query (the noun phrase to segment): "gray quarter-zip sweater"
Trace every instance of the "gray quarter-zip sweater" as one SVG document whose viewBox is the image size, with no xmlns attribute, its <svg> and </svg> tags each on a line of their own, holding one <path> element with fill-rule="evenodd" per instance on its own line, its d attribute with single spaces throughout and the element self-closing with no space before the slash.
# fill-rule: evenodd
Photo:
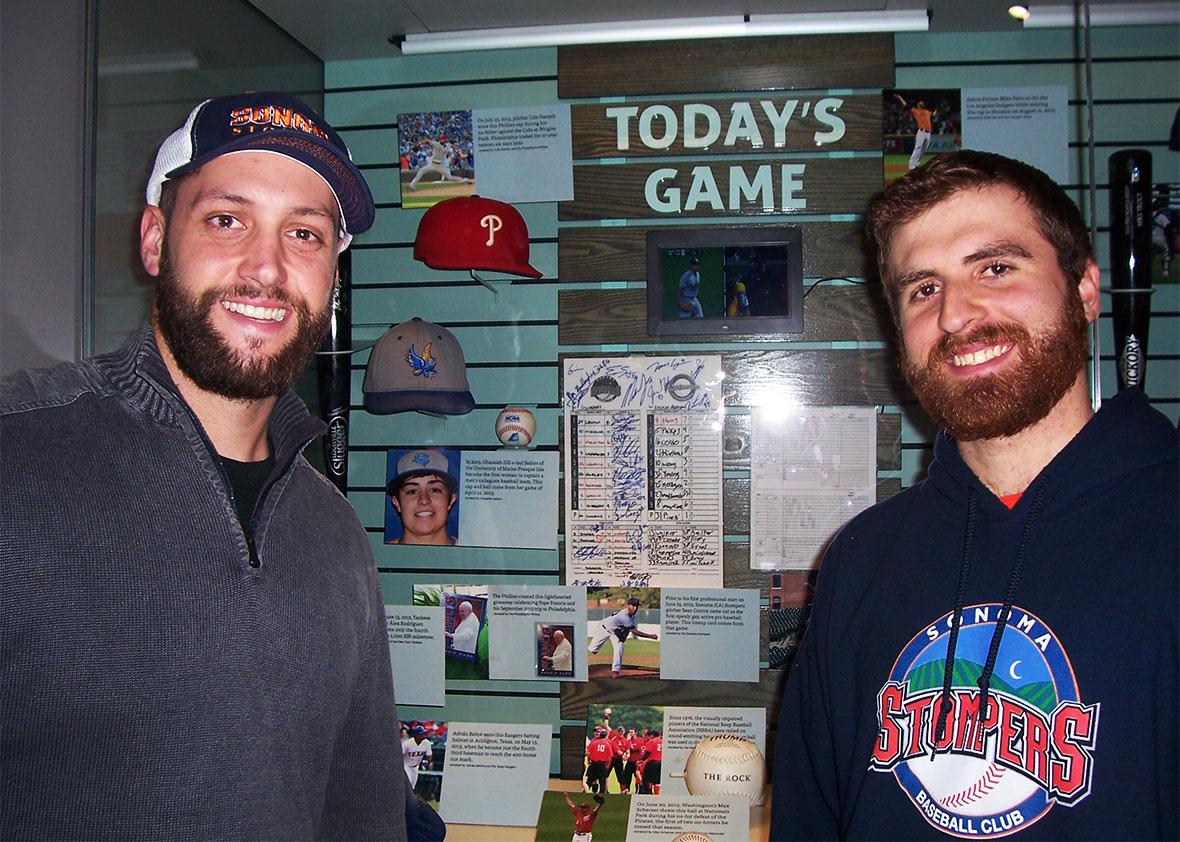
<svg viewBox="0 0 1180 842">
<path fill-rule="evenodd" d="M 279 398 L 268 424 L 276 462 L 249 525 L 239 523 L 224 473 L 200 425 L 176 391 L 146 324 L 118 351 L 75 364 L 17 374 L 0 385 L 0 838 L 405 839 L 404 782 L 380 585 L 367 536 L 347 501 L 300 454 L 323 427 L 291 392 Z"/>
</svg>

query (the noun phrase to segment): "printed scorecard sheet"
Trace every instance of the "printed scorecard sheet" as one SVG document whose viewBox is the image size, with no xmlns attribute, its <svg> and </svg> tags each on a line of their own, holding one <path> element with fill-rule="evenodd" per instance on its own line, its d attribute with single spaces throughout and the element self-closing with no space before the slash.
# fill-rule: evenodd
<svg viewBox="0 0 1180 842">
<path fill-rule="evenodd" d="M 876 408 L 869 407 L 807 407 L 784 416 L 757 411 L 753 414 L 751 441 L 751 568 L 764 570 L 809 569 L 818 566 L 819 555 L 827 540 L 849 519 L 876 502 Z"/>
<path fill-rule="evenodd" d="M 720 355 L 655 357 L 569 358 L 563 364 L 565 467 L 566 584 L 599 586 L 722 587 L 722 373 Z"/>
</svg>

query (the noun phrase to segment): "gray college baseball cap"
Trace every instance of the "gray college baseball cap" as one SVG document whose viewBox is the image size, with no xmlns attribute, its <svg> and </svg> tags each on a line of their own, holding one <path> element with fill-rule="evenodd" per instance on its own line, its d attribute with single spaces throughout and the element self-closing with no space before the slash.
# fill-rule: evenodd
<svg viewBox="0 0 1180 842">
<path fill-rule="evenodd" d="M 471 412 L 475 403 L 469 387 L 462 348 L 448 329 L 416 318 L 390 328 L 372 348 L 363 383 L 364 405 L 368 411 L 377 414 L 389 414 L 410 411 L 422 411 L 453 415 L 462 415 Z"/>
<path fill-rule="evenodd" d="M 434 448 L 410 450 L 398 460 L 394 477 L 387 484 L 387 494 L 395 495 L 405 479 L 416 476 L 431 475 L 437 476 L 446 483 L 451 493 L 456 493 L 458 486 L 458 476 L 451 471 L 449 461 L 443 453 Z"/>
</svg>

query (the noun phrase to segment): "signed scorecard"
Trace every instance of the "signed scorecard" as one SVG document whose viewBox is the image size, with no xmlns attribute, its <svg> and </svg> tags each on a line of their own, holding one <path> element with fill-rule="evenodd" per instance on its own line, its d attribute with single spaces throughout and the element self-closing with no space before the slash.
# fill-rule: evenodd
<svg viewBox="0 0 1180 842">
<path fill-rule="evenodd" d="M 721 445 L 724 414 L 721 386 L 723 376 L 720 355 L 567 358 L 563 365 L 566 507 L 566 578 L 569 585 L 656 587 L 722 587 L 722 476 Z"/>
</svg>

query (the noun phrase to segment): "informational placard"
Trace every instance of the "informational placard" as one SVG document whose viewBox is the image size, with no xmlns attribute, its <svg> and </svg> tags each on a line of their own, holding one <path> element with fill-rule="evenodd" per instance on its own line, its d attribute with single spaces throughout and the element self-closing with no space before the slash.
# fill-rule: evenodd
<svg viewBox="0 0 1180 842">
<path fill-rule="evenodd" d="M 684 773 L 690 753 L 704 737 L 727 734 L 743 737 L 754 743 L 765 758 L 766 708 L 702 707 L 677 707 L 669 706 L 664 708 L 662 783 L 660 795 L 671 797 L 689 795 L 685 779 L 679 776 Z"/>
<path fill-rule="evenodd" d="M 563 201 L 573 199 L 573 187 L 570 110 L 567 104 L 474 110 L 473 113 L 475 156 L 479 164 L 479 182 L 481 195 L 512 203 Z"/>
<path fill-rule="evenodd" d="M 811 569 L 817 565 L 823 545 L 847 520 L 876 502 L 876 411 L 871 407 L 822 408 L 808 407 L 785 415 L 760 411 L 753 414 L 751 437 L 751 567 L 755 569 Z"/>
<path fill-rule="evenodd" d="M 1069 140 L 1069 111 L 1067 86 L 1055 86 L 988 88 L 966 88 L 961 91 L 963 148 L 990 151 L 1023 161 L 1043 171 L 1061 185 L 1070 181 L 1068 148 Z"/>
<path fill-rule="evenodd" d="M 557 546 L 558 499 L 558 456 L 555 452 L 517 451 L 478 451 L 431 447 L 394 448 L 387 450 L 385 542 L 389 544 L 504 547 L 554 550 Z"/>
<path fill-rule="evenodd" d="M 490 615 L 496 631 L 489 645 L 490 678 L 520 680 L 541 679 L 587 681 L 587 662 L 584 636 L 587 620 L 586 593 L 583 587 L 524 585 L 495 585 L 490 587 Z"/>
<path fill-rule="evenodd" d="M 627 842 L 673 842 L 705 840 L 712 842 L 746 842 L 749 838 L 749 802 L 737 797 L 667 797 L 662 796 L 636 796 L 631 798 L 626 837 Z"/>
<path fill-rule="evenodd" d="M 558 495 L 558 454 L 554 452 L 507 451 L 464 451 L 462 461 L 461 498 L 459 532 L 465 545 L 472 546 L 555 549 L 557 545 Z"/>
<path fill-rule="evenodd" d="M 548 784 L 552 738 L 552 724 L 462 723 L 450 722 L 447 744 L 440 809 L 441 816 L 447 823 L 502 825 L 532 827 L 537 824 L 542 796 Z M 472 797 L 472 793 L 483 793 L 488 797 Z"/>
<path fill-rule="evenodd" d="M 634 356 L 614 358 L 566 358 L 563 372 L 566 503 L 566 584 L 684 587 L 721 587 L 722 579 L 721 433 L 723 416 L 721 356 Z"/>
<path fill-rule="evenodd" d="M 392 672 L 398 677 L 413 676 L 414 681 L 399 681 L 397 687 L 397 701 L 404 705 L 445 706 L 443 611 L 441 606 L 407 606 L 385 605 L 385 613 Z"/>
<path fill-rule="evenodd" d="M 662 633 L 660 679 L 673 679 L 757 682 L 759 678 L 759 592 L 754 589 L 679 589 L 663 588 L 662 593 Z"/>
</svg>

